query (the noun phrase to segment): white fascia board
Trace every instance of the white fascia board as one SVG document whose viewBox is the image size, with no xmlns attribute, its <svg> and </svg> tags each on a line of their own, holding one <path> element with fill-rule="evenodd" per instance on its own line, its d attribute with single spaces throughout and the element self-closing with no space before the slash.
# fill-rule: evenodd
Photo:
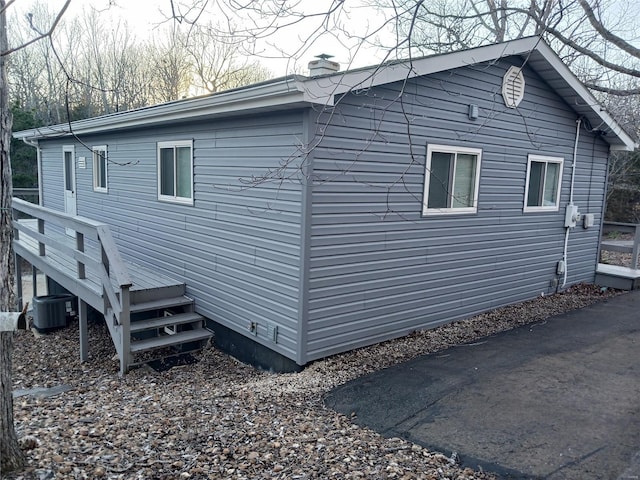
<svg viewBox="0 0 640 480">
<path fill-rule="evenodd" d="M 599 123 L 603 124 L 614 133 L 620 141 L 619 143 L 611 143 L 611 149 L 621 151 L 633 151 L 637 146 L 633 139 L 626 133 L 615 119 L 611 116 L 591 93 L 553 51 L 545 42 L 539 42 L 536 48 L 546 61 L 569 86 L 583 103 L 581 107 L 586 108 L 601 120 Z M 593 127 L 599 126 L 594 123 Z"/>
<path fill-rule="evenodd" d="M 539 53 L 554 71 L 554 79 L 544 79 L 549 82 L 559 77 L 573 92 L 582 105 L 576 104 L 571 106 L 580 114 L 580 109 L 588 113 L 598 122 L 592 122 L 594 126 L 605 125 L 616 136 L 616 140 L 609 138 L 605 138 L 612 150 L 633 151 L 637 146 L 634 141 L 599 103 L 587 89 L 545 42 L 537 37 L 527 37 L 503 43 L 485 46 L 463 51 L 388 64 L 350 72 L 346 72 L 324 77 L 310 79 L 305 82 L 307 93 L 305 99 L 310 102 L 323 104 L 329 106 L 333 105 L 335 97 L 354 90 L 365 89 L 384 84 L 396 82 L 466 66 L 494 61 L 503 57 L 514 56 L 526 57 L 534 52 Z"/>
<path fill-rule="evenodd" d="M 310 79 L 305 82 L 305 87 L 310 94 L 310 99 L 316 103 L 320 103 L 332 96 L 346 93 L 353 90 L 365 89 L 384 84 L 396 82 L 415 77 L 422 76 L 466 66 L 487 62 L 507 56 L 526 54 L 536 47 L 537 38 L 529 37 L 501 44 L 495 44 L 462 51 L 421 58 L 414 60 L 405 60 L 351 72 L 346 72 L 324 77 Z"/>
<path fill-rule="evenodd" d="M 170 123 L 198 118 L 206 116 L 214 116 L 279 106 L 283 106 L 304 102 L 305 95 L 301 82 L 296 78 L 289 78 L 282 81 L 261 85 L 214 95 L 169 103 L 72 122 L 71 124 L 61 124 L 49 127 L 27 130 L 15 133 L 14 137 L 24 139 L 53 138 L 72 134 L 83 135 L 164 123 Z"/>
<path fill-rule="evenodd" d="M 536 37 L 528 37 L 499 44 L 485 46 L 463 51 L 404 61 L 310 79 L 296 76 L 273 82 L 204 97 L 180 101 L 74 122 L 70 125 L 65 124 L 17 132 L 13 136 L 25 140 L 70 135 L 70 130 L 79 135 L 193 119 L 206 116 L 210 117 L 252 110 L 283 107 L 296 104 L 302 105 L 317 104 L 323 106 L 333 106 L 337 96 L 353 91 L 471 65 L 494 61 L 503 57 L 518 55 L 525 57 L 532 54 L 539 54 L 554 71 L 553 78 L 544 79 L 551 83 L 560 80 L 571 89 L 576 101 L 573 107 L 578 113 L 586 112 L 592 119 L 593 126 L 606 125 L 617 139 L 607 138 L 612 150 L 633 150 L 637 146 L 631 138 L 611 116 L 600 105 L 594 97 L 544 41 Z"/>
</svg>

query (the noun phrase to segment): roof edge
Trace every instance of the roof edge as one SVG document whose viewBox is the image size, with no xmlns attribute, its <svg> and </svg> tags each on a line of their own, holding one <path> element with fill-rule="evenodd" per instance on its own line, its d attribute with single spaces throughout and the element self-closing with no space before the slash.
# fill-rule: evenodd
<svg viewBox="0 0 640 480">
<path fill-rule="evenodd" d="M 592 111 L 602 120 L 602 124 L 606 125 L 621 141 L 621 145 L 615 144 L 611 144 L 611 149 L 618 151 L 632 151 L 639 147 L 633 139 L 592 94 L 588 89 L 562 61 L 546 42 L 540 41 L 535 48 L 569 85 Z"/>
<path fill-rule="evenodd" d="M 298 102 L 305 102 L 305 94 L 300 76 L 293 76 L 272 82 L 268 82 L 206 96 L 187 99 L 121 112 L 50 126 L 16 132 L 12 135 L 18 139 L 33 140 L 103 132 L 172 122 L 205 116 L 287 105 Z"/>
<path fill-rule="evenodd" d="M 598 119 L 597 124 L 603 125 L 616 136 L 617 142 L 610 137 L 605 139 L 613 150 L 633 151 L 638 145 L 613 117 L 608 113 L 542 38 L 535 36 L 531 36 L 497 44 L 493 44 L 455 52 L 412 59 L 399 60 L 376 66 L 304 80 L 308 100 L 319 102 L 326 102 L 329 106 L 334 102 L 326 100 L 354 90 L 371 88 L 382 84 L 391 83 L 475 64 L 483 63 L 510 56 L 527 57 L 535 52 L 539 53 L 547 63 L 575 93 L 582 103 L 581 107 L 589 108 L 590 114 Z M 573 108 L 579 116 L 578 109 Z"/>
<path fill-rule="evenodd" d="M 283 108 L 292 105 L 312 105 L 333 106 L 336 99 L 348 92 L 476 64 L 484 63 L 511 56 L 522 56 L 525 62 L 531 55 L 540 56 L 550 68 L 550 72 L 541 73 L 542 78 L 549 83 L 558 84 L 572 92 L 573 108 L 577 115 L 584 115 L 590 118 L 592 125 L 604 126 L 601 130 L 614 134 L 604 138 L 612 150 L 632 151 L 639 146 L 615 119 L 611 116 L 541 37 L 526 37 L 515 40 L 449 53 L 411 59 L 397 60 L 370 67 L 311 78 L 295 75 L 211 95 L 183 100 L 47 127 L 22 131 L 14 133 L 15 138 L 31 141 L 36 139 L 103 132 L 162 124 L 208 116 L 247 112 L 251 110 Z"/>
</svg>

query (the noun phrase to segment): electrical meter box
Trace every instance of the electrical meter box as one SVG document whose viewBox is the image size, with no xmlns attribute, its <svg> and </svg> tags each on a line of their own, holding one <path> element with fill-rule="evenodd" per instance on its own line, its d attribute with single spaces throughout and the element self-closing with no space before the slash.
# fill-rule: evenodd
<svg viewBox="0 0 640 480">
<path fill-rule="evenodd" d="M 570 228 L 575 227 L 579 217 L 578 206 L 574 205 L 568 205 L 566 209 L 565 220 L 565 227 Z"/>
</svg>

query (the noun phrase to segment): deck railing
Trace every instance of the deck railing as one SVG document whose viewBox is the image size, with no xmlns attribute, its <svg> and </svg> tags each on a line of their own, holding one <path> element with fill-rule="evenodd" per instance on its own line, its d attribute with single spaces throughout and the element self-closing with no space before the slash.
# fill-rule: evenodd
<svg viewBox="0 0 640 480">
<path fill-rule="evenodd" d="M 24 200 L 29 199 L 31 204 L 32 203 L 38 204 L 39 200 L 39 188 L 31 188 L 13 187 L 13 195 L 16 197 Z"/>
<path fill-rule="evenodd" d="M 640 253 L 640 224 L 625 223 L 619 222 L 607 222 L 603 222 L 602 237 L 600 248 L 602 250 L 623 253 L 631 253 L 631 263 L 630 268 L 636 269 L 637 265 L 638 257 Z M 607 238 L 607 235 L 616 232 L 623 234 L 629 234 L 633 235 L 633 241 L 621 241 L 614 238 Z"/>
<path fill-rule="evenodd" d="M 44 257 L 48 248 L 54 249 L 76 262 L 75 277 L 79 280 L 86 279 L 88 269 L 96 271 L 104 302 L 103 313 L 109 322 L 113 322 L 112 326 L 118 325 L 122 326 L 120 348 L 124 353 L 129 352 L 130 330 L 130 289 L 132 282 L 107 225 L 87 218 L 71 215 L 36 205 L 13 197 L 12 201 L 14 238 L 19 241 L 21 234 L 31 237 L 38 243 L 38 255 Z M 55 236 L 45 234 L 45 229 L 65 229 L 75 235 L 75 248 L 57 240 Z M 94 241 L 99 248 L 86 248 L 87 241 Z M 26 216 L 38 222 L 17 221 Z"/>
</svg>

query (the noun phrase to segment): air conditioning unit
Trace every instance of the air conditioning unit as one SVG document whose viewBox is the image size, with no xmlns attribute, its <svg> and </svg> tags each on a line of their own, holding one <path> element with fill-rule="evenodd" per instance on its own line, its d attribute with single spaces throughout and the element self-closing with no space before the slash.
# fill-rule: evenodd
<svg viewBox="0 0 640 480">
<path fill-rule="evenodd" d="M 72 310 L 75 296 L 71 294 L 57 294 L 55 295 L 38 296 L 33 298 L 33 326 L 40 331 L 45 331 L 57 328 L 66 327 L 67 323 L 67 312 Z"/>
</svg>

